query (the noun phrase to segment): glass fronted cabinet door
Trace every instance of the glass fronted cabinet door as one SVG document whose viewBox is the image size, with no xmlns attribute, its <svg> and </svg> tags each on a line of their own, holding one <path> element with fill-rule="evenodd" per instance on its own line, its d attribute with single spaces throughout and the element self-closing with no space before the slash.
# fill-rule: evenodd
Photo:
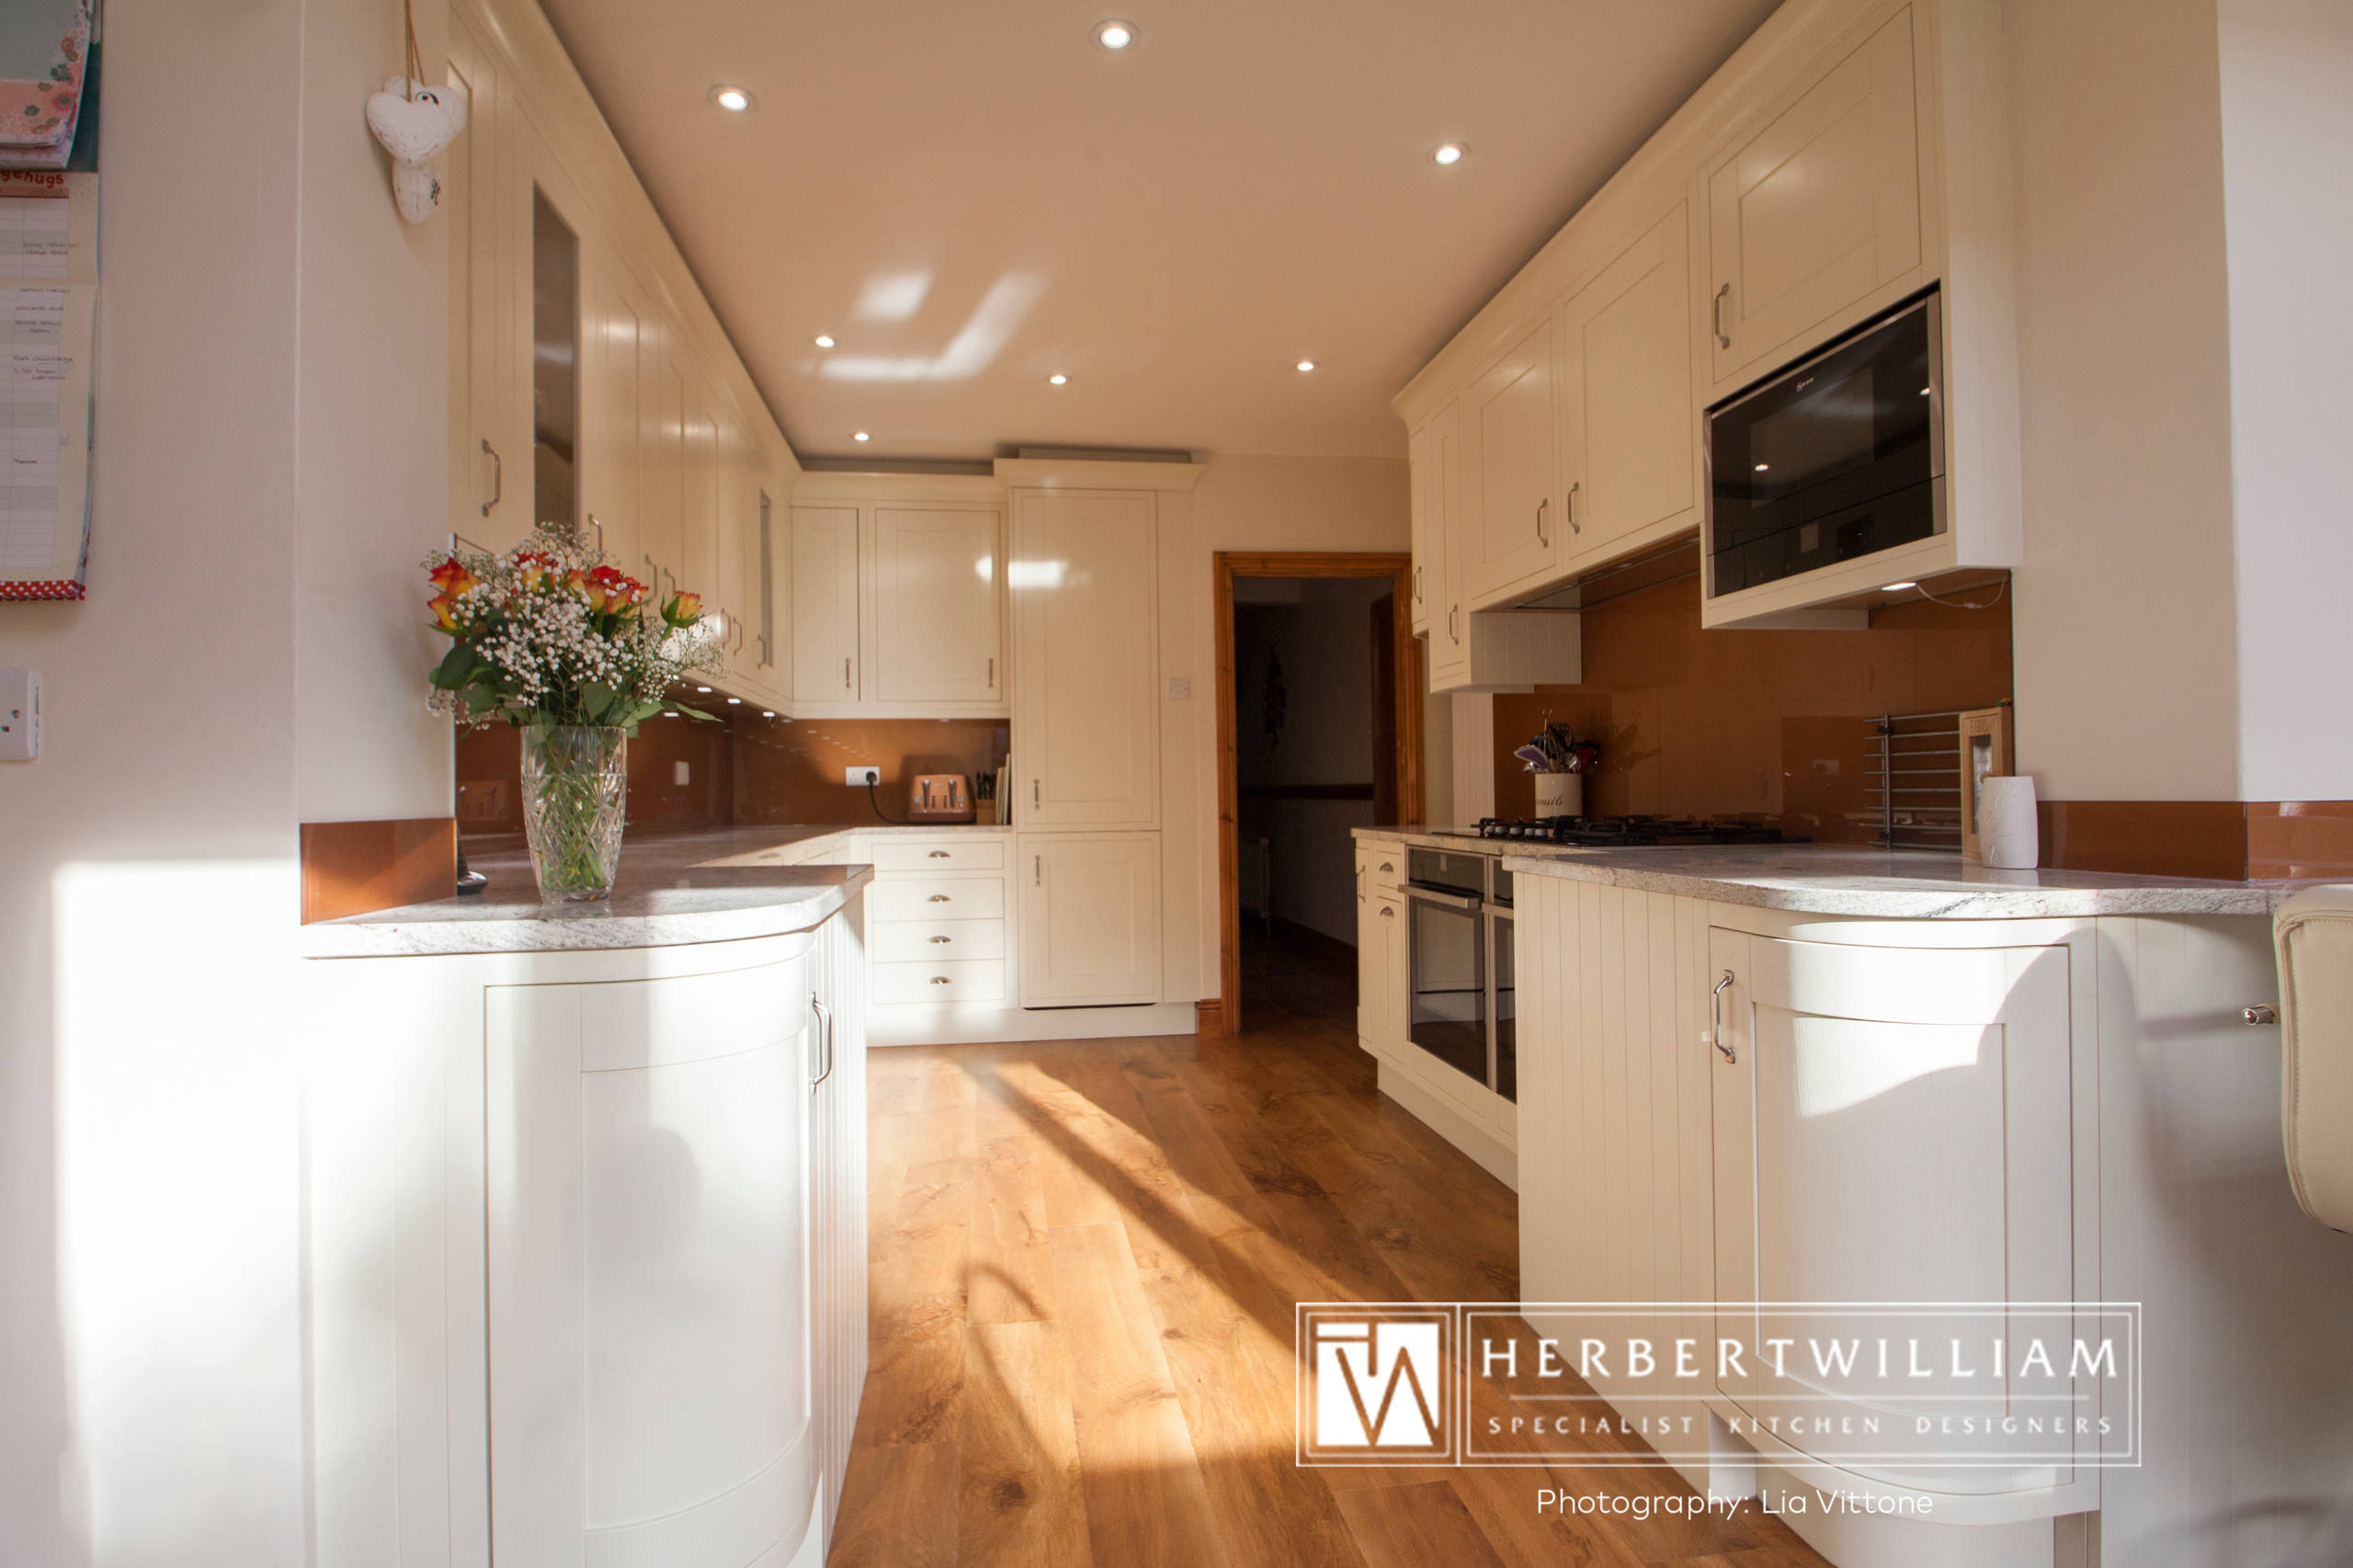
<svg viewBox="0 0 2353 1568">
<path fill-rule="evenodd" d="M 580 249 L 578 240 L 543 192 L 534 189 L 532 220 L 532 363 L 531 384 L 533 445 L 532 503 L 534 522 L 558 522 L 569 530 L 578 528 L 578 440 L 580 422 Z"/>
</svg>

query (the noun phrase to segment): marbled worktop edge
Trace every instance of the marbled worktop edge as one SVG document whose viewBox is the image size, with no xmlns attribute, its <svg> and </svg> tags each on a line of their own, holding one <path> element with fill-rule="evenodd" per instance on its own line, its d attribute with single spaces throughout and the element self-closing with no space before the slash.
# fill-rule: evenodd
<svg viewBox="0 0 2353 1568">
<path fill-rule="evenodd" d="M 1955 855 L 1835 845 L 1689 846 L 1592 849 L 1469 839 L 1412 828 L 1358 828 L 1358 839 L 1500 853 L 1506 868 L 1518 874 L 1553 877 L 1795 913 L 1906 919 L 2080 917 L 2100 915 L 2233 915 L 2268 917 L 2297 886 L 2055 869 L 2000 870 L 1968 864 Z"/>
</svg>

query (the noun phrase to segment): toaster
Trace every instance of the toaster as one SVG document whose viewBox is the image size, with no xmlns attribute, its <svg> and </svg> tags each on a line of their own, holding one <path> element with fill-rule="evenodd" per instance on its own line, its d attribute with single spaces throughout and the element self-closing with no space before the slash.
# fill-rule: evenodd
<svg viewBox="0 0 2353 1568">
<path fill-rule="evenodd" d="M 974 808 L 971 781 L 968 776 L 949 774 L 915 775 L 911 780 L 907 816 L 909 823 L 969 823 L 974 820 Z"/>
</svg>

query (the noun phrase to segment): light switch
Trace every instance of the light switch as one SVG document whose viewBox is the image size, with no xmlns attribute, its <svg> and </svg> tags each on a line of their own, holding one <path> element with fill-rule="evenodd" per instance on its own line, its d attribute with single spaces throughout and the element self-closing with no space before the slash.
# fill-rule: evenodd
<svg viewBox="0 0 2353 1568">
<path fill-rule="evenodd" d="M 686 787 L 690 781 L 690 764 L 686 760 L 681 759 L 674 762 L 674 784 Z"/>
<path fill-rule="evenodd" d="M 38 670 L 10 668 L 0 670 L 0 761 L 26 761 L 34 759 L 37 749 L 40 681 Z"/>
<path fill-rule="evenodd" d="M 1189 699 L 1190 691 L 1190 682 L 1188 676 L 1170 676 L 1167 680 L 1167 698 L 1171 700 L 1186 700 Z"/>
</svg>

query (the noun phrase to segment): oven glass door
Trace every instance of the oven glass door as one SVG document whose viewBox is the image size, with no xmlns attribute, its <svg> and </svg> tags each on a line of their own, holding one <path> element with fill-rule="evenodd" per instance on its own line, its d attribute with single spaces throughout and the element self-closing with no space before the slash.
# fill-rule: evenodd
<svg viewBox="0 0 2353 1568">
<path fill-rule="evenodd" d="M 1709 545 L 1713 567 L 1711 593 L 1721 596 L 1927 538 L 1939 529 L 1935 481 L 1941 472 L 1940 397 L 1938 377 L 1938 299 L 1934 294 L 1708 415 L 1710 467 Z"/>
<path fill-rule="evenodd" d="M 1484 926 L 1478 900 L 1409 887 L 1409 1038 L 1415 1046 L 1483 1085 L 1489 1083 L 1488 1004 Z"/>
</svg>

